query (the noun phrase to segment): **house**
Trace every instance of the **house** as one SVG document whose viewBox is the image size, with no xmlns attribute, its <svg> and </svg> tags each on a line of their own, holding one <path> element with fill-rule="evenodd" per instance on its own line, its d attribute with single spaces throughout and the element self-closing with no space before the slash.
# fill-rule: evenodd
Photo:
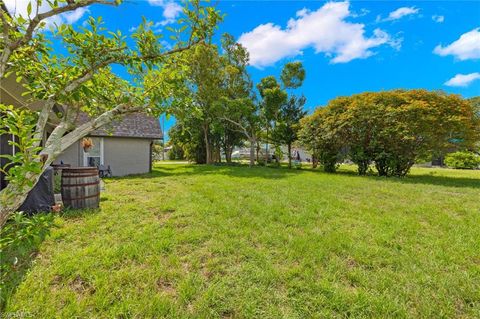
<svg viewBox="0 0 480 319">
<path fill-rule="evenodd" d="M 95 131 L 90 135 L 94 145 L 88 153 L 82 149 L 79 141 L 73 145 L 60 155 L 54 163 L 62 163 L 74 166 L 96 166 L 101 165 L 110 166 L 113 176 L 120 176 L 150 172 L 152 165 L 152 147 L 153 141 L 163 138 L 162 131 L 158 119 L 144 114 L 131 114 L 106 126 L 100 130 Z M 34 110 L 40 109 L 43 102 L 39 101 L 32 104 L 27 103 L 27 97 L 22 96 L 23 87 L 10 77 L 0 82 L 0 103 L 22 107 L 30 106 Z M 16 151 L 8 144 L 9 140 L 15 139 L 14 135 L 5 134 L 0 137 L 0 154 L 12 154 Z M 46 134 L 52 131 L 55 124 L 53 119 L 47 125 Z M 88 119 L 85 114 L 81 114 L 77 122 L 80 124 Z M 4 177 L 1 173 L 0 180 L 0 189 L 6 186 Z M 6 159 L 1 158 L 1 168 L 7 164 Z M 61 106 L 56 106 L 53 112 L 61 112 Z"/>
<path fill-rule="evenodd" d="M 154 140 L 163 139 L 162 133 L 158 119 L 139 113 L 126 115 L 122 120 L 115 121 L 101 129 L 93 132 L 89 136 L 93 142 L 93 147 L 86 153 L 81 145 L 81 141 L 78 141 L 61 154 L 54 163 L 70 164 L 72 166 L 100 166 L 98 165 L 110 166 L 113 176 L 121 176 L 146 173 L 151 171 L 152 163 L 152 150 Z M 78 121 L 78 125 L 89 119 L 83 114 Z"/>
</svg>

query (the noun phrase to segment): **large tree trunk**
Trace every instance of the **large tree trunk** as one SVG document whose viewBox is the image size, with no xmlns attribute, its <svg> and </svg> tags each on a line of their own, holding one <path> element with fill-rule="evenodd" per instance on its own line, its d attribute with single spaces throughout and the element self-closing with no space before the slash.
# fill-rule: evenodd
<svg viewBox="0 0 480 319">
<path fill-rule="evenodd" d="M 291 151 L 291 143 L 289 143 L 287 144 L 288 150 L 288 166 L 290 169 L 292 165 L 291 164 L 292 160 Z"/>
<path fill-rule="evenodd" d="M 8 219 L 10 215 L 17 211 L 26 199 L 29 193 L 36 184 L 45 170 L 56 158 L 63 151 L 68 147 L 72 145 L 75 141 L 68 144 L 63 145 L 59 137 L 57 142 L 53 142 L 49 139 L 50 143 L 50 147 L 46 148 L 42 151 L 42 158 L 45 159 L 41 171 L 37 173 L 32 172 L 28 172 L 25 177 L 30 181 L 30 185 L 26 184 L 20 185 L 10 182 L 0 193 L 0 227 L 2 227 Z"/>
<path fill-rule="evenodd" d="M 215 150 L 215 162 L 220 163 L 222 162 L 221 153 L 221 149 L 220 145 L 216 145 Z"/>
<path fill-rule="evenodd" d="M 211 164 L 212 162 L 212 153 L 209 141 L 208 132 L 209 134 L 208 125 L 209 124 L 205 124 L 203 125 L 204 139 L 206 150 L 206 164 Z"/>
<path fill-rule="evenodd" d="M 232 158 L 233 146 L 226 146 L 224 149 L 225 154 L 225 158 L 226 162 L 230 164 L 232 162 Z"/>
<path fill-rule="evenodd" d="M 252 167 L 255 165 L 255 152 L 256 142 L 255 138 L 250 138 L 250 161 L 249 166 Z M 258 157 L 258 153 L 257 151 L 257 155 Z"/>
<path fill-rule="evenodd" d="M 0 202 L 1 200 L 0 215 L 0 229 L 4 225 L 12 213 L 14 213 L 22 204 L 33 187 L 26 186 L 21 189 L 14 184 L 10 183 L 1 191 Z M 40 174 L 31 174 L 30 179 L 35 185 L 41 175 Z"/>
<path fill-rule="evenodd" d="M 313 154 L 312 155 L 312 168 L 315 169 L 318 165 L 318 161 L 317 157 Z"/>
<path fill-rule="evenodd" d="M 266 137 L 265 152 L 265 166 L 267 166 L 269 154 L 268 153 L 268 128 L 267 126 L 266 133 Z"/>
</svg>

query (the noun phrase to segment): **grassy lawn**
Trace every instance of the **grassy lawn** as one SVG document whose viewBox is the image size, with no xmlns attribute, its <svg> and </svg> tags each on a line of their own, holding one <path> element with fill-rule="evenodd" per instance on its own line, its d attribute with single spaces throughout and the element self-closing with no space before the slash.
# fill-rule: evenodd
<svg viewBox="0 0 480 319">
<path fill-rule="evenodd" d="M 100 211 L 69 214 L 57 218 L 58 228 L 39 246 L 39 253 L 8 301 L 5 312 L 23 311 L 37 318 L 177 318 L 327 318 L 331 317 L 420 318 L 480 318 L 480 172 L 416 168 L 412 175 L 404 179 L 355 176 L 349 167 L 334 175 L 316 171 L 264 168 L 170 165 L 159 165 L 151 175 L 107 180 Z"/>
</svg>

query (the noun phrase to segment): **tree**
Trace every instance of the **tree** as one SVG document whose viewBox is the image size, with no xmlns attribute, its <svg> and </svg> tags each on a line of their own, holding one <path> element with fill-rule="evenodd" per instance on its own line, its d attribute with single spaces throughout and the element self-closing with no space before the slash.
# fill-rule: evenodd
<svg viewBox="0 0 480 319">
<path fill-rule="evenodd" d="M 276 128 L 274 133 L 276 142 L 287 144 L 289 162 L 288 167 L 291 168 L 291 146 L 293 142 L 297 140 L 297 134 L 300 127 L 300 120 L 307 114 L 303 110 L 306 100 L 304 96 L 298 98 L 292 94 L 288 99 L 280 108 Z M 282 70 L 280 77 L 283 85 L 284 90 L 291 89 L 297 89 L 302 85 L 305 78 L 305 71 L 301 62 L 291 62 L 286 64 Z"/>
<path fill-rule="evenodd" d="M 184 97 L 184 103 L 178 103 L 170 109 L 181 125 L 176 128 L 185 134 L 190 134 L 193 143 L 182 142 L 186 154 L 191 155 L 202 148 L 196 142 L 197 132 L 200 125 L 206 151 L 206 160 L 197 159 L 197 163 L 220 161 L 220 150 L 223 149 L 227 162 L 231 162 L 231 155 L 234 147 L 242 144 L 246 136 L 244 130 L 245 120 L 253 110 L 251 100 L 251 82 L 246 69 L 248 62 L 248 52 L 240 44 L 236 43 L 231 35 L 225 34 L 221 38 L 222 46 L 222 53 L 216 45 L 205 44 L 192 51 L 183 54 L 184 59 L 188 61 L 188 66 L 185 70 L 185 80 L 176 95 Z M 164 69 L 163 73 L 171 73 Z"/>
<path fill-rule="evenodd" d="M 457 96 L 423 90 L 396 90 L 392 91 L 372 93 L 368 92 L 347 97 L 338 98 L 330 101 L 327 107 L 315 114 L 317 123 L 310 121 L 304 124 L 316 124 L 322 137 L 314 142 L 322 141 L 318 147 L 321 152 L 331 154 L 337 150 L 337 154 L 340 158 L 342 150 L 346 150 L 351 160 L 358 165 L 359 174 L 365 175 L 370 165 L 373 162 L 380 176 L 405 176 L 418 158 L 437 152 L 445 152 L 453 148 L 464 147 L 469 147 L 478 140 L 477 125 L 471 104 Z M 310 127 L 303 127 L 306 132 L 312 131 Z"/>
<path fill-rule="evenodd" d="M 291 168 L 291 149 L 292 143 L 296 141 L 298 137 L 297 135 L 300 128 L 300 121 L 306 114 L 303 108 L 307 99 L 303 96 L 299 98 L 291 96 L 287 102 L 282 106 L 280 110 L 280 114 L 276 128 L 274 132 L 274 139 L 279 142 L 287 145 L 288 155 L 288 167 Z"/>
<path fill-rule="evenodd" d="M 269 132 L 272 131 L 272 141 L 277 147 L 281 143 L 286 143 L 289 149 L 289 167 L 291 167 L 291 145 L 296 139 L 297 126 L 299 122 L 300 118 L 304 116 L 302 109 L 305 102 L 305 97 L 297 98 L 294 96 L 288 97 L 287 89 L 297 89 L 302 85 L 305 78 L 305 71 L 301 62 L 290 62 L 285 64 L 281 72 L 280 79 L 280 84 L 274 76 L 268 76 L 262 79 L 257 86 L 259 92 L 262 99 L 261 105 L 263 118 L 265 129 L 266 151 L 266 163 L 268 160 L 268 152 Z"/>
<path fill-rule="evenodd" d="M 204 164 L 206 161 L 206 154 L 205 145 L 203 137 L 203 133 L 201 125 L 196 120 L 192 119 L 194 121 L 190 123 L 185 122 L 188 119 L 177 119 L 177 121 L 173 127 L 169 131 L 169 138 L 170 136 L 169 144 L 176 149 L 181 149 L 185 159 L 195 162 L 199 164 Z"/>
<path fill-rule="evenodd" d="M 20 163 L 23 169 L 4 169 L 10 184 L 0 192 L 0 226 L 4 224 L 10 214 L 19 207 L 42 173 L 65 149 L 94 130 L 127 113 L 143 111 L 155 115 L 176 101 L 171 94 L 178 84 L 181 71 L 157 78 L 158 70 L 174 64 L 181 70 L 182 64 L 176 55 L 195 46 L 211 35 L 221 18 L 217 10 L 210 7 L 202 7 L 198 0 L 185 2 L 184 17 L 178 21 L 180 26 L 171 33 L 174 44 L 172 49 L 165 48 L 161 41 L 163 35 L 154 33 L 149 22 L 144 21 L 131 36 L 136 46 L 128 47 L 126 37 L 119 32 L 109 32 L 103 28 L 101 19 L 89 19 L 88 26 L 75 28 L 70 25 L 62 25 L 51 31 L 54 41 L 61 41 L 70 54 L 62 56 L 55 53 L 41 30 L 46 18 L 95 3 L 118 5 L 121 1 L 95 0 L 48 1 L 51 10 L 39 14 L 39 1 L 27 6 L 29 17 L 11 16 L 2 1 L 0 8 L 1 28 L 3 33 L 0 42 L 1 49 L 0 64 L 0 80 L 13 76 L 23 85 L 32 102 L 42 100 L 43 104 L 39 112 L 28 115 L 15 111 L 9 106 L 1 105 L 3 115 L 0 125 L 11 131 L 16 129 L 23 138 L 13 142 L 22 151 L 9 158 L 14 164 Z M 110 65 L 115 63 L 124 66 L 136 79 L 131 83 L 120 79 L 112 72 Z M 75 120 L 80 111 L 90 115 L 90 121 L 78 126 Z M 56 123 L 48 138 L 43 140 L 46 124 L 52 117 Z M 60 112 L 52 112 L 58 105 Z M 29 124 L 35 122 L 34 128 Z"/>
<path fill-rule="evenodd" d="M 472 149 L 473 152 L 475 152 L 480 155 L 480 96 L 479 96 L 468 99 L 473 108 L 474 115 L 476 126 L 475 124 L 476 130 L 477 142 Z"/>
<path fill-rule="evenodd" d="M 252 88 L 252 84 L 248 73 L 247 68 L 249 57 L 247 50 L 240 44 L 236 43 L 232 35 L 225 33 L 222 37 L 222 45 L 223 55 L 221 55 L 223 72 L 223 77 L 221 106 L 218 110 L 218 114 L 220 118 L 227 116 L 231 113 L 236 114 L 236 109 L 239 103 L 247 103 L 250 98 Z M 238 126 L 228 121 L 222 120 L 223 135 L 222 142 L 227 163 L 231 161 L 231 155 L 234 147 L 240 145 L 244 137 L 244 133 L 238 130 Z"/>
<path fill-rule="evenodd" d="M 285 65 L 281 72 L 280 78 L 283 84 L 284 89 L 296 89 L 302 86 L 304 79 L 305 81 L 306 72 L 303 67 L 302 63 L 297 61 L 298 62 L 290 62 Z"/>
<path fill-rule="evenodd" d="M 281 106 L 287 101 L 288 95 L 273 76 L 268 76 L 260 80 L 260 82 L 256 85 L 262 99 L 260 104 L 261 112 L 261 117 L 265 131 L 265 166 L 268 161 L 268 154 L 269 134 L 272 128 L 275 124 L 279 114 Z"/>
<path fill-rule="evenodd" d="M 221 97 L 222 71 L 220 58 L 216 45 L 202 44 L 193 49 L 189 55 L 189 64 L 188 64 L 190 76 L 188 78 L 188 85 L 191 89 L 192 99 L 192 105 L 190 105 L 190 111 L 201 123 L 206 152 L 206 163 L 209 164 L 213 162 L 213 147 L 211 137 L 211 133 L 212 125 L 216 119 L 215 115 L 217 104 Z"/>
<path fill-rule="evenodd" d="M 311 153 L 312 157 L 313 168 L 316 168 L 317 160 L 322 166 L 324 171 L 329 172 L 335 172 L 338 165 L 337 163 L 341 160 L 341 150 L 345 142 L 339 133 L 338 135 L 337 133 L 339 129 L 338 125 L 341 123 L 333 114 L 329 114 L 329 109 L 322 107 L 316 109 L 314 113 L 301 119 L 301 128 L 298 134 L 301 145 L 303 146 Z"/>
<path fill-rule="evenodd" d="M 250 145 L 249 163 L 250 167 L 255 166 L 255 149 L 257 145 L 259 128 L 261 121 L 259 105 L 254 102 L 253 98 L 244 98 L 246 99 L 231 101 L 229 105 L 231 111 L 223 116 L 223 120 L 230 123 L 235 127 L 237 127 L 237 131 L 242 133 L 247 139 Z"/>
</svg>

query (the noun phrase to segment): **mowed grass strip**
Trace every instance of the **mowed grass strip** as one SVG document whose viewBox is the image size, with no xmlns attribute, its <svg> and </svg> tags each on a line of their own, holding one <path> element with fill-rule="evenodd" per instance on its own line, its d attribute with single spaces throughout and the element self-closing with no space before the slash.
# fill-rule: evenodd
<svg viewBox="0 0 480 319">
<path fill-rule="evenodd" d="M 408 178 L 355 177 L 350 166 L 343 168 L 339 174 L 328 174 L 317 171 L 243 167 L 176 165 L 160 165 L 149 175 L 107 180 L 100 211 L 59 217 L 50 237 L 41 244 L 39 255 L 7 305 L 5 312 L 24 311 L 40 318 L 160 318 L 309 318 L 369 317 L 480 318 L 480 172 L 416 168 Z"/>
</svg>

